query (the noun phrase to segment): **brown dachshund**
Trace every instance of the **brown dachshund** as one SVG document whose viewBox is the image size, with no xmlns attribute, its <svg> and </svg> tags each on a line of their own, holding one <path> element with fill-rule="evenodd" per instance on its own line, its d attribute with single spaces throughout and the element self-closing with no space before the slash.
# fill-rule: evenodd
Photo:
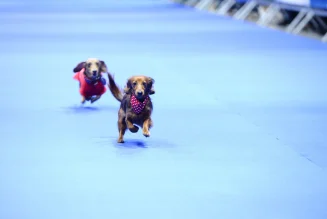
<svg viewBox="0 0 327 219">
<path fill-rule="evenodd" d="M 107 73 L 107 67 L 105 63 L 105 62 L 95 58 L 90 58 L 85 61 L 78 64 L 73 70 L 73 72 L 77 74 L 74 75 L 74 79 L 78 80 L 80 85 L 79 91 L 82 97 L 81 103 L 84 104 L 86 100 L 87 101 L 91 101 L 91 103 L 93 103 L 99 99 L 106 91 L 106 86 L 105 88 L 106 80 L 103 78 L 101 73 Z"/>
<path fill-rule="evenodd" d="M 138 126 L 142 127 L 143 134 L 146 138 L 150 136 L 150 129 L 153 125 L 151 117 L 153 107 L 150 96 L 155 93 L 152 87 L 154 83 L 154 79 L 146 76 L 134 76 L 128 79 L 126 86 L 123 91 L 117 86 L 111 74 L 108 72 L 109 84 L 109 88 L 114 97 L 121 103 L 120 108 L 118 114 L 118 121 L 119 137 L 117 141 L 119 143 L 124 143 L 124 135 L 126 130 L 129 129 L 132 133 L 136 133 L 139 129 Z"/>
</svg>

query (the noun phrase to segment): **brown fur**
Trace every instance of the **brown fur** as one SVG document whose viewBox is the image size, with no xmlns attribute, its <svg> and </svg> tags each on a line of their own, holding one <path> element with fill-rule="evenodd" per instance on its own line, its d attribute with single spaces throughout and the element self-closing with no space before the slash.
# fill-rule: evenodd
<svg viewBox="0 0 327 219">
<path fill-rule="evenodd" d="M 76 73 L 80 71 L 84 68 L 85 68 L 85 72 L 84 73 L 87 78 L 91 80 L 92 80 L 92 76 L 101 77 L 101 73 L 107 73 L 107 67 L 104 61 L 94 58 L 90 58 L 83 62 L 80 62 L 73 70 L 74 73 Z M 82 96 L 82 98 L 81 103 L 85 103 L 86 100 L 91 100 L 91 103 L 93 103 L 99 99 L 100 99 L 101 96 L 99 95 L 92 98 L 93 97 L 86 97 Z"/>
<path fill-rule="evenodd" d="M 128 79 L 126 86 L 123 91 L 117 86 L 111 74 L 108 73 L 109 81 L 109 88 L 114 97 L 121 103 L 120 108 L 118 114 L 118 124 L 119 136 L 117 142 L 120 143 L 124 143 L 124 135 L 126 130 L 128 129 L 132 132 L 135 133 L 139 130 L 138 126 L 142 127 L 143 135 L 146 137 L 150 137 L 150 129 L 153 125 L 152 121 L 151 116 L 153 110 L 153 106 L 150 97 L 143 111 L 139 114 L 134 113 L 131 107 L 130 100 L 132 93 L 142 102 L 146 97 L 155 93 L 152 87 L 155 81 L 151 78 L 146 76 L 134 76 Z"/>
</svg>

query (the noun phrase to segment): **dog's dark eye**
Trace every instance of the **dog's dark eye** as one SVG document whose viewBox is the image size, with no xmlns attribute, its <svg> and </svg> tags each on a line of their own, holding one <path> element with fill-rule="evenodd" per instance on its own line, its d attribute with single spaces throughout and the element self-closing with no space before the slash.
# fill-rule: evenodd
<svg viewBox="0 0 327 219">
<path fill-rule="evenodd" d="M 133 86 L 136 86 L 137 83 L 135 82 L 133 82 Z"/>
<path fill-rule="evenodd" d="M 143 82 L 143 86 L 146 86 L 147 85 L 146 82 Z"/>
<path fill-rule="evenodd" d="M 96 63 L 97 66 L 99 66 L 99 63 Z"/>
<path fill-rule="evenodd" d="M 91 67 L 91 63 L 87 63 L 89 64 L 86 66 Z"/>
</svg>

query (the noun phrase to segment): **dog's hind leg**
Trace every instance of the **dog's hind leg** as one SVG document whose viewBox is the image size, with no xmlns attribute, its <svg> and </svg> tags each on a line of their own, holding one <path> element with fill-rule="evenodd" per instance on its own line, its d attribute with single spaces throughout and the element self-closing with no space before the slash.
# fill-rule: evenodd
<svg viewBox="0 0 327 219">
<path fill-rule="evenodd" d="M 99 95 L 96 96 L 91 98 L 91 103 L 93 103 L 100 99 L 101 96 Z"/>
</svg>

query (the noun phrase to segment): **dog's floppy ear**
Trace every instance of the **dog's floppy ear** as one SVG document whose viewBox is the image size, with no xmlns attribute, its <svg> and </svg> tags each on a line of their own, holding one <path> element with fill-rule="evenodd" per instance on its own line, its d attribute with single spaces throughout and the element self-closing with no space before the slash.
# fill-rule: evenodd
<svg viewBox="0 0 327 219">
<path fill-rule="evenodd" d="M 128 80 L 124 89 L 124 93 L 129 94 L 131 94 L 132 90 L 132 78 L 128 79 Z"/>
<path fill-rule="evenodd" d="M 149 93 L 149 95 L 155 94 L 155 90 L 153 89 L 153 85 L 155 82 L 155 80 L 153 78 L 149 77 L 147 77 L 147 85 L 148 83 L 147 89 Z"/>
<path fill-rule="evenodd" d="M 73 69 L 73 73 L 74 71 L 75 73 L 81 71 L 85 66 L 86 62 L 81 62 Z"/>
<path fill-rule="evenodd" d="M 155 82 L 155 80 L 153 78 L 149 77 L 147 77 L 147 82 L 149 86 L 149 87 L 153 87 L 152 86 Z"/>
<path fill-rule="evenodd" d="M 100 60 L 100 66 L 101 64 L 100 69 L 100 71 L 103 73 L 107 73 L 108 71 L 107 67 L 104 61 Z"/>
</svg>

